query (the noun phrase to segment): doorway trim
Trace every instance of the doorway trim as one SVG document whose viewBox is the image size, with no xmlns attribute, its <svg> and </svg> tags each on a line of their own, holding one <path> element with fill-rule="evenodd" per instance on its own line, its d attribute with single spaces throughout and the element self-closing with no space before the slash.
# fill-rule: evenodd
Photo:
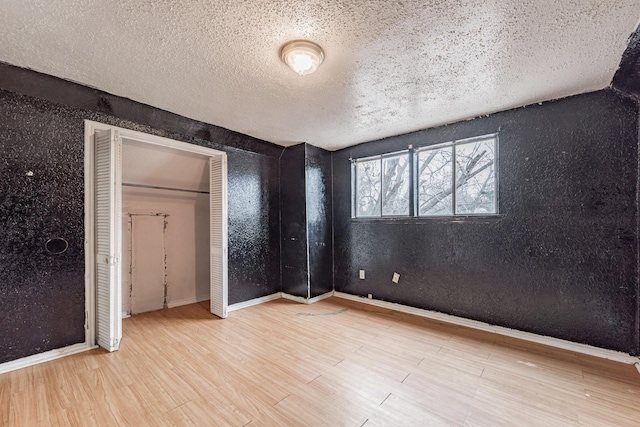
<svg viewBox="0 0 640 427">
<path fill-rule="evenodd" d="M 84 172 L 85 208 L 85 239 L 84 243 L 85 251 L 85 344 L 92 347 L 97 343 L 96 328 L 96 263 L 95 244 L 96 216 L 95 203 L 96 198 L 94 173 L 95 165 L 94 135 L 96 131 L 105 130 L 118 131 L 120 138 L 132 141 L 198 154 L 212 158 L 223 158 L 226 165 L 226 153 L 219 150 L 178 141 L 167 138 L 149 134 L 89 120 L 85 120 Z M 226 173 L 222 177 L 222 186 L 226 193 L 226 184 L 227 178 Z M 223 210 L 226 214 L 227 206 L 227 199 L 223 196 Z M 222 296 L 225 306 L 227 302 L 227 294 L 225 291 Z M 224 256 L 224 264 L 226 265 L 227 252 L 225 247 Z M 122 308 L 120 304 L 118 311 L 121 317 Z M 224 281 L 227 282 L 226 269 Z"/>
</svg>

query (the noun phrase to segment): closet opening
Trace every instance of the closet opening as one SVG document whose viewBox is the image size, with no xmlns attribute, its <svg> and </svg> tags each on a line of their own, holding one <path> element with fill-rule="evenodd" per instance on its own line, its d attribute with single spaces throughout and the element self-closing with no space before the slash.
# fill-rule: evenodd
<svg viewBox="0 0 640 427">
<path fill-rule="evenodd" d="M 227 188 L 226 153 L 220 151 L 90 121 L 85 121 L 86 271 L 87 342 L 96 344 L 110 351 L 117 350 L 122 336 L 121 320 L 123 316 L 182 305 L 210 299 L 211 313 L 224 319 L 227 313 Z"/>
</svg>

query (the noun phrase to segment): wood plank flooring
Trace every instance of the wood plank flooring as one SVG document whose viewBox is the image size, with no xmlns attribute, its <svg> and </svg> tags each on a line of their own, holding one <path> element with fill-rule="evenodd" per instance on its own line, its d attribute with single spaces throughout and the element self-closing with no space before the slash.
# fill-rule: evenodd
<svg viewBox="0 0 640 427">
<path fill-rule="evenodd" d="M 0 426 L 366 426 L 640 426 L 640 376 L 634 367 L 456 326 L 336 298 L 332 298 L 307 306 L 281 299 L 231 313 L 224 321 L 208 314 L 208 302 L 134 316 L 123 321 L 124 336 L 120 351 L 110 354 L 100 349 L 0 375 Z"/>
</svg>

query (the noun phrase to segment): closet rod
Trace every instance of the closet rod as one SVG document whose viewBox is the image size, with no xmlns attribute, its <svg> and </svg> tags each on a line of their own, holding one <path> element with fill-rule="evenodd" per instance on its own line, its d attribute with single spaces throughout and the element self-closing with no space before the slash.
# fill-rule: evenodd
<svg viewBox="0 0 640 427">
<path fill-rule="evenodd" d="M 209 192 L 205 191 L 192 190 L 166 187 L 155 186 L 138 184 L 126 183 L 122 183 L 122 186 L 153 189 L 166 190 L 174 191 L 187 192 L 201 194 L 210 194 Z"/>
</svg>

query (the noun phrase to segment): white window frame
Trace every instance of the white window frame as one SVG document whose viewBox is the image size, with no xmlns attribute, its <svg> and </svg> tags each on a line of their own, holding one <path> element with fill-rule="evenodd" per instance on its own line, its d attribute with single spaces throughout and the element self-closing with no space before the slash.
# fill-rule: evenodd
<svg viewBox="0 0 640 427">
<path fill-rule="evenodd" d="M 351 170 L 352 188 L 352 218 L 357 219 L 395 218 L 407 218 L 412 216 L 413 208 L 412 198 L 413 190 L 413 167 L 410 150 L 408 149 L 399 151 L 361 158 L 352 160 Z M 383 170 L 383 162 L 384 158 L 399 157 L 406 154 L 409 168 L 409 191 L 408 214 L 400 215 L 382 215 L 383 203 L 383 196 L 382 192 L 384 175 Z M 377 159 L 380 163 L 381 176 L 380 179 L 380 186 L 381 190 L 380 197 L 380 208 L 379 215 L 363 216 L 357 216 L 358 190 L 357 163 L 360 162 L 372 161 Z"/>
<path fill-rule="evenodd" d="M 490 134 L 458 140 L 422 147 L 416 150 L 414 158 L 414 174 L 413 178 L 415 187 L 415 217 L 420 218 L 464 217 L 480 217 L 495 216 L 499 215 L 498 191 L 499 187 L 498 172 L 498 149 L 499 147 L 497 134 Z M 456 146 L 479 142 L 488 140 L 494 140 L 494 157 L 493 161 L 494 181 L 494 198 L 493 202 L 494 208 L 494 212 L 488 213 L 456 213 L 456 200 L 457 192 L 456 181 L 457 177 L 456 168 Z M 452 204 L 452 213 L 444 215 L 420 215 L 419 208 L 420 199 L 419 196 L 419 186 L 418 165 L 420 153 L 438 149 L 446 148 L 451 146 L 452 152 Z"/>
<path fill-rule="evenodd" d="M 404 218 L 426 219 L 435 218 L 486 217 L 499 216 L 499 170 L 498 166 L 499 154 L 499 138 L 497 133 L 478 136 L 425 146 L 415 149 L 411 146 L 406 150 L 397 151 L 354 159 L 351 159 L 351 219 L 362 220 Z M 382 215 L 382 198 L 384 194 L 380 194 L 380 210 L 379 215 L 371 216 L 358 216 L 357 208 L 358 204 L 358 186 L 357 163 L 362 162 L 376 160 L 380 162 L 381 177 L 380 185 L 382 191 L 383 185 L 383 174 L 382 163 L 384 158 L 398 156 L 404 153 L 408 156 L 409 164 L 409 184 L 410 188 L 409 205 L 409 215 Z M 457 177 L 456 170 L 456 146 L 477 142 L 485 141 L 493 139 L 494 147 L 493 171 L 494 175 L 494 212 L 488 213 L 456 213 L 456 181 Z M 451 146 L 452 152 L 452 213 L 444 215 L 419 215 L 419 190 L 418 161 L 420 153 L 436 149 L 446 148 Z"/>
</svg>

